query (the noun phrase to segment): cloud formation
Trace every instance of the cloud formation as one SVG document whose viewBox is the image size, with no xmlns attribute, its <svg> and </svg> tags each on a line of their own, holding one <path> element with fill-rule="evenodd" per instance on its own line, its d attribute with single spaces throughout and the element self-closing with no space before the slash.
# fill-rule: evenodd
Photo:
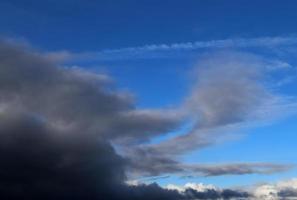
<svg viewBox="0 0 297 200">
<path fill-rule="evenodd" d="M 0 51 L 0 144 L 1 165 L 0 170 L 0 195 L 2 199 L 97 199 L 101 196 L 111 199 L 143 199 L 143 193 L 149 193 L 159 189 L 159 192 L 151 195 L 167 196 L 167 192 L 156 186 L 144 186 L 143 189 L 127 188 L 124 183 L 126 179 L 125 172 L 126 160 L 118 155 L 110 144 L 110 140 L 124 139 L 144 141 L 153 136 L 172 129 L 179 123 L 179 119 L 172 116 L 166 116 L 158 112 L 135 110 L 131 96 L 114 90 L 109 86 L 109 80 L 106 76 L 93 74 L 77 68 L 57 68 L 49 61 L 32 52 L 15 45 L 0 42 Z"/>
<path fill-rule="evenodd" d="M 179 124 L 179 119 L 172 115 L 165 115 L 160 112 L 152 110 L 149 112 L 134 109 L 133 98 L 129 94 L 113 90 L 109 83 L 110 79 L 106 75 L 94 74 L 78 68 L 57 68 L 48 61 L 33 53 L 29 52 L 24 52 L 17 48 L 2 43 L 0 48 L 1 58 L 1 87 L 1 103 L 6 107 L 24 112 L 30 112 L 40 116 L 49 123 L 57 127 L 70 130 L 82 130 L 97 134 L 101 137 L 110 138 L 135 138 L 141 140 L 145 140 L 155 134 L 168 131 L 172 129 Z"/>
<path fill-rule="evenodd" d="M 236 132 L 243 126 L 247 126 L 255 122 L 272 119 L 279 113 L 286 113 L 288 109 L 292 110 L 296 110 L 296 105 L 295 100 L 291 101 L 286 101 L 284 97 L 274 93 L 266 84 L 270 72 L 277 69 L 271 65 L 267 65 L 266 61 L 259 57 L 252 54 L 230 51 L 211 54 L 207 54 L 201 57 L 197 65 L 197 70 L 193 74 L 194 83 L 191 94 L 186 99 L 179 111 L 180 115 L 191 120 L 191 125 L 189 129 L 183 133 L 158 143 L 139 145 L 134 148 L 130 147 L 124 151 L 132 160 L 133 172 L 143 172 L 147 175 L 159 175 L 163 173 L 183 173 L 190 172 L 207 176 L 211 176 L 227 174 L 237 174 L 266 173 L 288 169 L 287 165 L 282 166 L 259 163 L 250 165 L 246 163 L 234 163 L 233 166 L 206 166 L 196 165 L 196 173 L 192 164 L 185 165 L 177 160 L 186 153 L 213 145 L 229 133 Z"/>
<path fill-rule="evenodd" d="M 277 200 L 293 199 L 297 199 L 297 179 L 295 178 L 291 178 L 293 179 L 282 181 L 280 181 L 274 184 L 262 184 L 254 186 L 251 190 L 251 191 L 256 199 L 260 199 Z"/>
<path fill-rule="evenodd" d="M 140 144 L 147 142 L 153 137 L 161 135 L 177 128 L 190 114 L 183 109 L 169 110 L 146 110 L 136 109 L 131 95 L 117 90 L 112 87 L 110 78 L 105 75 L 91 73 L 79 68 L 65 68 L 57 67 L 49 60 L 25 48 L 3 42 L 0 42 L 0 153 L 1 160 L 0 171 L 0 199 L 43 199 L 47 200 L 60 199 L 99 199 L 103 196 L 107 199 L 164 200 L 207 198 L 217 199 L 245 195 L 238 192 L 229 190 L 217 192 L 211 189 L 202 194 L 193 189 L 182 193 L 175 190 L 170 190 L 162 188 L 156 184 L 129 186 L 125 184 L 127 170 L 132 168 L 154 174 L 187 170 L 191 168 L 205 176 L 227 174 L 262 173 L 273 172 L 284 170 L 285 166 L 270 164 L 242 165 L 237 166 L 243 172 L 236 172 L 236 166 L 187 166 L 180 163 L 167 152 L 168 148 L 163 144 L 158 144 L 158 148 L 151 146 L 143 148 Z M 226 120 L 221 120 L 223 115 L 219 113 L 219 117 L 214 120 L 202 120 L 206 127 L 219 126 L 243 119 L 235 114 Z M 112 143 L 127 148 L 127 144 L 131 145 L 132 152 L 126 156 L 118 155 Z M 240 107 L 235 111 L 246 113 Z M 205 145 L 209 145 L 207 139 Z"/>
<path fill-rule="evenodd" d="M 262 82 L 265 63 L 255 56 L 246 53 L 228 52 L 222 52 L 212 56 L 204 56 L 207 58 L 201 58 L 198 64 L 197 81 L 196 86 L 194 86 L 192 94 L 187 103 L 192 114 L 197 116 L 200 128 L 210 128 L 232 124 L 244 121 L 252 117 L 253 112 L 262 106 L 266 101 L 272 97 L 267 88 L 265 88 Z"/>
</svg>

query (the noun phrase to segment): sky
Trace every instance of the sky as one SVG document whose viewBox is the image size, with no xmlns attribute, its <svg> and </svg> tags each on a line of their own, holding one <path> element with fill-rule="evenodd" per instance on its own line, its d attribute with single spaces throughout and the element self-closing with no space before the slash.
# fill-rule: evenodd
<svg viewBox="0 0 297 200">
<path fill-rule="evenodd" d="M 233 198 L 284 199 L 297 196 L 296 142 L 297 138 L 297 60 L 297 2 L 292 0 L 277 1 L 215 0 L 204 1 L 196 0 L 172 1 L 142 0 L 43 0 L 0 0 L 0 119 L 1 146 L 0 154 L 6 164 L 0 168 L 0 190 L 4 197 L 21 197 L 57 199 L 77 199 L 105 197 L 109 199 L 208 199 Z M 40 192 L 35 192 L 40 182 Z"/>
</svg>

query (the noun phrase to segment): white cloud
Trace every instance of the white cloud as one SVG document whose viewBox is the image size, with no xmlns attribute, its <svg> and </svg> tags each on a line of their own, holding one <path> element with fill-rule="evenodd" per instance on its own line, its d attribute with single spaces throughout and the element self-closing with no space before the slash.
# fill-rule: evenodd
<svg viewBox="0 0 297 200">
<path fill-rule="evenodd" d="M 288 45 L 297 44 L 297 37 L 259 37 L 257 38 L 240 38 L 230 39 L 216 40 L 204 41 L 186 42 L 182 43 L 162 44 L 155 44 L 147 45 L 136 47 L 132 47 L 117 49 L 104 50 L 103 52 L 108 53 L 115 53 L 131 51 L 146 51 L 169 50 L 189 50 L 205 48 L 215 48 L 238 47 L 260 47 L 258 46 L 266 47 L 270 47 L 282 45 Z"/>
<path fill-rule="evenodd" d="M 262 184 L 254 187 L 254 188 L 252 191 L 253 195 L 258 199 L 277 200 L 285 198 L 286 199 L 297 199 L 297 178 L 291 178 L 293 179 L 278 182 L 274 184 Z M 293 196 L 283 196 L 285 191 L 291 191 L 291 194 L 289 194 Z M 292 194 L 292 192 L 295 192 L 295 195 Z"/>
<path fill-rule="evenodd" d="M 184 192 L 187 189 L 191 189 L 195 190 L 199 192 L 203 192 L 207 190 L 219 190 L 219 188 L 215 187 L 216 186 L 210 184 L 196 183 L 187 183 L 183 185 L 168 184 L 165 188 L 171 190 L 176 190 L 180 192 Z"/>
</svg>

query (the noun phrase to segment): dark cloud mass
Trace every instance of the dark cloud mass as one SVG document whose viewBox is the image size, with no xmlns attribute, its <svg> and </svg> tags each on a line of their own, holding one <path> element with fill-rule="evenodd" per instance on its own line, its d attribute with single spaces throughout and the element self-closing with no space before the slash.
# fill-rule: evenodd
<svg viewBox="0 0 297 200">
<path fill-rule="evenodd" d="M 123 166 L 123 160 L 117 156 L 110 145 L 104 141 L 96 140 L 78 135 L 76 136 L 64 135 L 48 127 L 37 119 L 31 116 L 20 115 L 11 117 L 1 116 L 1 123 L 0 132 L 1 136 L 0 147 L 1 164 L 0 171 L 0 192 L 2 199 L 8 199 L 12 198 L 19 199 L 55 199 L 59 198 L 66 199 L 80 199 L 84 198 L 95 199 L 98 195 L 111 196 L 113 188 L 120 188 L 116 185 L 120 184 L 124 177 Z"/>
<path fill-rule="evenodd" d="M 106 138 L 133 138 L 137 140 L 145 140 L 153 135 L 173 129 L 179 122 L 175 116 L 165 116 L 153 111 L 149 112 L 134 110 L 133 100 L 129 94 L 114 91 L 108 83 L 109 81 L 107 77 L 103 75 L 91 73 L 78 68 L 68 68 L 66 69 L 54 67 L 49 61 L 42 58 L 35 53 L 25 52 L 15 47 L 4 44 L 0 44 L 0 52 L 1 66 L 0 71 L 1 77 L 0 81 L 1 97 L 1 103 L 8 105 L 12 108 L 39 115 L 53 125 L 75 130 L 82 129 L 89 132 L 96 130 L 96 134 Z"/>
<path fill-rule="evenodd" d="M 180 124 L 181 120 L 179 116 L 171 112 L 148 110 L 138 110 L 134 108 L 133 101 L 130 95 L 115 90 L 110 84 L 110 80 L 107 76 L 88 72 L 78 68 L 59 68 L 45 58 L 26 48 L 0 41 L 0 194 L 0 199 L 61 200 L 103 199 L 110 200 L 147 200 L 208 199 L 247 197 L 248 194 L 230 190 L 219 191 L 209 190 L 202 192 L 187 190 L 183 192 L 164 189 L 155 184 L 147 185 L 129 186 L 125 184 L 126 178 L 125 170 L 135 161 L 118 155 L 111 144 L 111 140 L 120 143 L 146 141 L 153 137 L 174 129 Z M 162 163 L 156 171 L 156 175 L 166 165 L 167 171 L 183 170 L 177 169 L 178 163 L 170 159 L 167 160 L 160 156 L 158 163 Z M 151 162 L 144 163 L 138 162 L 138 169 L 143 168 L 150 164 L 158 168 L 153 157 L 147 156 L 146 160 Z"/>
<path fill-rule="evenodd" d="M 297 197 L 297 190 L 295 189 L 287 188 L 289 189 L 284 189 L 278 192 L 277 195 L 279 197 L 283 199 L 291 199 L 289 198 L 296 199 Z"/>
<path fill-rule="evenodd" d="M 178 120 L 170 116 L 166 117 L 154 112 L 136 111 L 133 107 L 133 101 L 129 95 L 114 91 L 109 84 L 107 76 L 89 73 L 83 70 L 75 68 L 64 69 L 55 67 L 50 61 L 43 58 L 32 51 L 19 46 L 1 42 L 0 47 L 0 151 L 1 158 L 0 173 L 0 193 L 1 199 L 102 199 L 143 199 L 144 192 L 148 198 L 150 193 L 155 195 L 152 199 L 158 199 L 175 192 L 167 192 L 157 186 L 143 186 L 138 189 L 124 185 L 126 161 L 115 152 L 109 141 L 111 139 L 125 138 L 140 140 L 146 140 L 151 136 L 171 129 L 178 124 Z"/>
<path fill-rule="evenodd" d="M 240 191 L 236 191 L 228 189 L 220 191 L 213 189 L 208 189 L 204 191 L 199 191 L 192 189 L 186 189 L 184 193 L 187 199 L 246 199 L 251 196 L 249 193 Z"/>
</svg>

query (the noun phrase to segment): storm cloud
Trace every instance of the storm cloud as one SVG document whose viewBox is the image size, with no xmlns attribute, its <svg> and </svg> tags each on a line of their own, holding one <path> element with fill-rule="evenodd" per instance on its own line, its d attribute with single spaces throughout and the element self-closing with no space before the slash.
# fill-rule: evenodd
<svg viewBox="0 0 297 200">
<path fill-rule="evenodd" d="M 110 140 L 119 138 L 133 140 L 145 140 L 153 135 L 170 130 L 180 122 L 175 117 L 163 115 L 153 111 L 149 112 L 134 109 L 133 101 L 130 95 L 113 90 L 108 77 L 103 75 L 93 74 L 77 68 L 59 68 L 49 61 L 29 50 L 19 46 L 1 42 L 0 47 L 0 133 L 1 141 L 0 149 L 1 161 L 0 174 L 1 184 L 0 189 L 1 197 L 5 199 L 21 198 L 38 199 L 97 199 L 101 196 L 111 199 L 125 199 L 128 194 L 128 188 L 124 185 L 126 160 L 118 155 L 110 144 Z M 149 191 L 155 189 L 147 185 Z M 136 189 L 130 188 L 132 192 Z"/>
</svg>

